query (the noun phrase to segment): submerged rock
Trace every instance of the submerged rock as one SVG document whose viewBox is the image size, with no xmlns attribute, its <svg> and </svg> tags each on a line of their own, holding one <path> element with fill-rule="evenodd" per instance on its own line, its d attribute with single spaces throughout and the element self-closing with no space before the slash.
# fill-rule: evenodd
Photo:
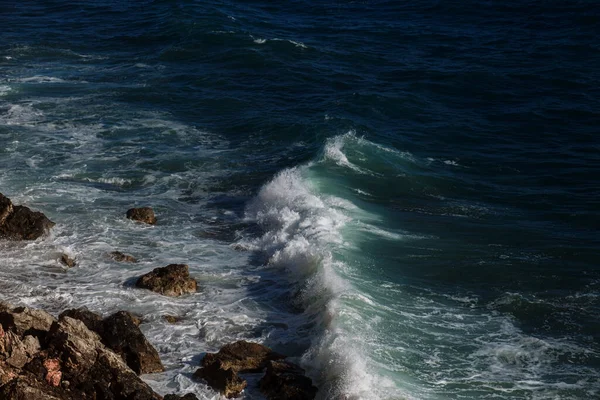
<svg viewBox="0 0 600 400">
<path fill-rule="evenodd" d="M 163 315 L 163 319 L 164 319 L 168 322 L 172 324 L 174 324 L 182 320 L 181 319 L 181 318 L 176 316 L 168 315 Z"/>
<path fill-rule="evenodd" d="M 125 262 L 136 263 L 137 259 L 130 255 L 128 255 L 118 251 L 115 251 L 110 253 L 110 257 L 116 261 L 119 262 Z"/>
<path fill-rule="evenodd" d="M 129 219 L 149 224 L 156 224 L 157 220 L 154 213 L 153 209 L 150 207 L 141 207 L 139 208 L 132 208 L 127 211 L 126 216 Z"/>
<path fill-rule="evenodd" d="M 260 344 L 244 341 L 239 341 L 222 347 L 218 353 L 210 353 L 205 356 L 201 363 L 202 367 L 195 372 L 194 377 L 203 379 L 212 387 L 220 392 L 228 398 L 237 397 L 247 385 L 246 381 L 238 376 L 238 373 L 259 372 L 266 366 L 268 361 L 281 359 L 285 357 Z"/>
<path fill-rule="evenodd" d="M 269 361 L 266 368 L 266 372 L 263 378 L 258 382 L 261 390 L 269 400 L 313 400 L 317 392 L 317 388 L 312 385 L 312 380 L 304 375 L 304 370 L 295 364 L 285 361 Z"/>
<path fill-rule="evenodd" d="M 157 400 L 162 398 L 137 376 L 117 354 L 103 344 L 100 336 L 91 330 L 80 320 L 69 317 L 68 313 L 75 314 L 71 311 L 61 316 L 58 321 L 42 311 L 21 307 L 14 307 L 0 303 L 0 312 L 2 316 L 0 323 L 0 399 L 23 400 Z M 96 318 L 86 312 L 78 311 L 79 315 L 94 323 L 98 322 Z M 121 324 L 113 320 L 108 320 L 115 325 Z"/>
<path fill-rule="evenodd" d="M 23 206 L 14 206 L 10 199 L 0 193 L 0 238 L 15 240 L 34 240 L 46 234 L 55 224 L 46 217 L 43 213 L 33 211 L 27 207 Z"/>
<path fill-rule="evenodd" d="M 136 287 L 148 289 L 167 296 L 179 296 L 186 293 L 193 293 L 197 291 L 197 283 L 195 279 L 189 276 L 189 267 L 184 264 L 171 264 L 165 267 L 157 268 L 139 278 L 136 283 Z"/>
<path fill-rule="evenodd" d="M 62 264 L 70 268 L 74 267 L 76 264 L 75 260 L 67 255 L 63 253 L 61 256 L 60 261 Z"/>
</svg>

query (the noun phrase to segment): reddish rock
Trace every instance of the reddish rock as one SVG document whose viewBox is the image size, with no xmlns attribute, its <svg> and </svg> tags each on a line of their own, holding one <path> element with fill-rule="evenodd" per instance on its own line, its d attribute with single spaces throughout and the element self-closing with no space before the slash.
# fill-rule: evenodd
<svg viewBox="0 0 600 400">
<path fill-rule="evenodd" d="M 43 213 L 33 211 L 27 207 L 23 206 L 14 206 L 8 198 L 0 193 L 0 238 L 15 240 L 34 240 L 46 234 L 55 224 L 46 217 Z"/>
<path fill-rule="evenodd" d="M 157 268 L 139 278 L 136 283 L 137 287 L 148 289 L 167 296 L 179 296 L 188 293 L 193 293 L 197 291 L 197 281 L 189 275 L 189 267 L 184 264 L 171 264 L 165 267 Z"/>
<path fill-rule="evenodd" d="M 153 209 L 150 207 L 143 207 L 139 208 L 132 208 L 127 211 L 126 216 L 129 219 L 136 221 L 154 225 L 157 221 Z"/>
<path fill-rule="evenodd" d="M 60 363 L 58 359 L 47 359 L 42 363 L 47 372 L 45 379 L 48 384 L 55 387 L 60 385 L 61 380 L 62 376 L 62 372 L 60 370 Z"/>
</svg>

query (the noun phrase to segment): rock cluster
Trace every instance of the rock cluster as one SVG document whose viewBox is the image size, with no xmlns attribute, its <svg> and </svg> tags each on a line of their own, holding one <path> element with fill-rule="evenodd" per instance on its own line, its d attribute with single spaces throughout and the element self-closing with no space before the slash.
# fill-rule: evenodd
<svg viewBox="0 0 600 400">
<path fill-rule="evenodd" d="M 46 217 L 43 213 L 33 211 L 27 207 L 23 206 L 16 206 L 12 204 L 11 200 L 0 193 L 0 238 L 15 240 L 34 240 L 47 233 L 55 224 Z"/>
<path fill-rule="evenodd" d="M 83 321 L 70 317 L 65 313 L 57 319 L 42 311 L 2 304 L 0 308 L 0 398 L 20 400 L 160 400 L 160 396 L 152 391 L 126 363 L 122 357 L 105 345 L 100 335 L 89 329 Z M 100 326 L 110 323 L 101 324 L 101 320 L 82 312 L 81 315 Z"/>
<path fill-rule="evenodd" d="M 171 264 L 165 267 L 157 268 L 139 278 L 136 283 L 137 287 L 148 289 L 167 296 L 179 296 L 188 293 L 193 293 L 197 291 L 197 281 L 189 275 L 189 267 L 184 264 Z"/>
<path fill-rule="evenodd" d="M 304 375 L 304 370 L 296 365 L 282 360 L 286 357 L 273 351 L 264 345 L 245 341 L 240 341 L 223 346 L 218 353 L 208 353 L 201 362 L 202 367 L 195 372 L 194 376 L 205 381 L 212 387 L 228 398 L 238 397 L 247 385 L 247 381 L 240 377 L 239 373 L 256 373 L 266 369 L 266 373 L 259 383 L 261 390 L 269 400 L 311 400 L 316 396 L 317 388 L 312 385 L 312 381 Z"/>
</svg>

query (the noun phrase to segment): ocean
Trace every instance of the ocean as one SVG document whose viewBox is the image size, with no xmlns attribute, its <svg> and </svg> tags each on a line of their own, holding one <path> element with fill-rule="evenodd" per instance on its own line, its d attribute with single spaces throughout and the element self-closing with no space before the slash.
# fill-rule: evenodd
<svg viewBox="0 0 600 400">
<path fill-rule="evenodd" d="M 319 386 L 318 399 L 600 399 L 600 5 L 594 1 L 384 1 L 149 0 L 125 1 L 2 0 L 0 4 L 0 193 L 45 214 L 57 224 L 48 237 L 30 242 L 0 242 L 0 300 L 41 308 L 56 314 L 68 308 L 85 307 L 105 315 L 123 309 L 144 317 L 141 329 L 160 354 L 167 371 L 142 376 L 159 394 L 193 392 L 201 399 L 219 399 L 218 393 L 191 377 L 203 355 L 238 339 L 260 342 L 292 357 Z M 173 298 L 133 287 L 137 276 L 170 263 L 185 263 L 199 283 L 199 293 Z M 153 227 L 126 220 L 127 208 L 153 206 L 159 222 Z M 115 250 L 136 256 L 137 264 L 118 264 L 107 255 Z M 58 260 L 63 252 L 76 259 L 78 265 L 67 270 Z M 251 383 L 242 398 L 263 399 Z M 162 319 L 166 314 L 182 317 L 175 325 Z"/>
</svg>

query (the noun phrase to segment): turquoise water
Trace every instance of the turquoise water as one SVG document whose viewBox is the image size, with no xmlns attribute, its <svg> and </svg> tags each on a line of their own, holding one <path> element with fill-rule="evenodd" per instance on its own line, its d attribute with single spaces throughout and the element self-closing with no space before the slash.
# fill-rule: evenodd
<svg viewBox="0 0 600 400">
<path fill-rule="evenodd" d="M 40 1 L 2 3 L 0 42 L 0 192 L 47 215 L 57 224 L 49 237 L 29 243 L 0 243 L 0 299 L 43 308 L 55 313 L 81 305 L 104 314 L 122 309 L 144 315 L 143 331 L 161 354 L 167 372 L 143 377 L 160 394 L 193 392 L 203 399 L 219 398 L 214 391 L 191 377 L 202 355 L 236 339 L 257 340 L 293 357 L 319 385 L 318 399 L 590 399 L 600 392 L 598 209 L 600 156 L 597 136 L 600 51 L 597 42 L 600 13 L 595 3 L 465 2 L 293 2 L 289 3 L 163 0 L 135 2 Z M 133 288 L 132 281 L 143 272 L 171 263 L 187 263 L 200 285 L 199 293 L 174 300 Z M 128 207 L 152 205 L 160 221 L 155 227 L 137 225 L 123 218 Z M 123 266 L 106 256 L 115 249 L 136 256 L 141 263 Z M 78 266 L 67 271 L 58 260 L 63 251 L 78 260 Z M 171 326 L 161 318 L 165 314 L 182 316 L 182 322 Z M 263 398 L 251 384 L 243 398 Z"/>
</svg>

